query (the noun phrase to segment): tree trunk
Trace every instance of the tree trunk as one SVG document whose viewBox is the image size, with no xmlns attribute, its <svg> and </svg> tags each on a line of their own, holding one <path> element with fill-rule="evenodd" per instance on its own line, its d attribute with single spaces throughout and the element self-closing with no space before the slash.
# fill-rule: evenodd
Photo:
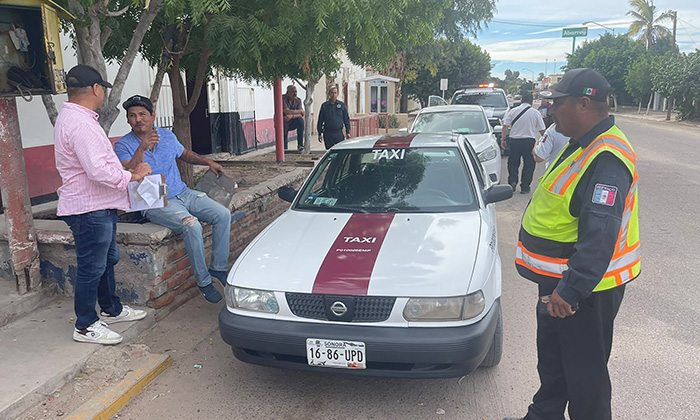
<svg viewBox="0 0 700 420">
<path fill-rule="evenodd" d="M 163 52 L 161 59 L 159 63 L 150 95 L 150 98 L 154 106 L 154 110 L 157 109 L 157 105 L 164 77 L 170 64 L 171 59 L 169 54 Z"/>
<path fill-rule="evenodd" d="M 650 108 L 653 98 L 655 94 L 656 93 L 650 93 L 649 100 L 647 106 L 645 115 L 648 115 L 649 113 Z"/>
<path fill-rule="evenodd" d="M 113 87 L 109 92 L 109 96 L 105 98 L 105 102 L 97 111 L 100 123 L 104 130 L 108 134 L 112 125 L 119 114 L 119 105 L 125 82 L 139 50 L 144 37 L 152 22 L 163 6 L 163 0 L 151 0 L 147 9 L 143 10 L 124 56 L 116 76 L 112 83 Z M 85 22 L 81 19 L 73 23 L 76 36 L 76 42 L 78 50 L 78 63 L 93 66 L 106 78 L 106 61 L 102 52 L 103 45 L 107 42 L 111 29 L 101 27 L 100 18 L 105 16 L 102 10 L 104 6 L 102 2 L 98 2 L 86 10 L 81 4 L 79 0 L 68 0 L 69 10 L 80 16 L 86 15 L 90 23 L 87 27 L 80 26 Z M 52 104 L 54 109 L 56 108 L 52 98 L 42 99 L 50 116 Z"/>
<path fill-rule="evenodd" d="M 396 84 L 394 103 L 394 111 L 397 112 L 401 109 L 402 85 L 406 63 L 406 54 L 401 48 L 397 48 L 395 56 L 389 62 L 384 70 L 384 75 L 400 79 Z"/>
<path fill-rule="evenodd" d="M 611 94 L 613 101 L 614 107 L 614 111 L 617 112 L 618 112 L 618 108 L 617 95 L 613 94 L 612 96 Z"/>
<path fill-rule="evenodd" d="M 303 154 L 309 154 L 311 150 L 311 133 L 313 122 L 311 118 L 313 99 L 315 88 L 318 83 L 319 79 L 313 80 L 308 80 L 306 86 L 306 95 L 304 101 L 305 122 Z"/>
<path fill-rule="evenodd" d="M 173 132 L 180 142 L 186 149 L 191 150 L 192 146 L 190 116 L 194 109 L 200 96 L 201 92 L 206 76 L 208 65 L 208 60 L 213 52 L 205 42 L 200 53 L 199 61 L 192 92 L 191 97 L 187 99 L 187 91 L 181 76 L 181 55 L 175 55 L 172 60 L 172 64 L 167 72 L 171 83 L 174 113 Z M 194 187 L 193 172 L 191 164 L 185 163 L 178 160 L 178 167 L 180 171 L 183 182 L 190 187 Z M 209 23 L 208 22 L 205 28 L 206 33 Z"/>
<path fill-rule="evenodd" d="M 44 94 L 46 95 L 42 95 L 42 101 L 44 105 L 48 115 L 51 124 L 55 126 L 56 121 L 58 114 L 57 108 L 52 96 L 48 94 Z"/>
<path fill-rule="evenodd" d="M 642 113 L 641 112 L 642 103 L 642 99 L 639 100 L 638 109 L 638 114 Z"/>
</svg>

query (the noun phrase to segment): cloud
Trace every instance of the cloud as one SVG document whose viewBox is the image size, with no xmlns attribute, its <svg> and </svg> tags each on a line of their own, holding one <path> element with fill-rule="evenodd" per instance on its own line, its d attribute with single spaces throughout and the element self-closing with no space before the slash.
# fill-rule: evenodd
<svg viewBox="0 0 700 420">
<path fill-rule="evenodd" d="M 499 42 L 481 45 L 490 55 L 492 60 L 501 60 L 522 62 L 543 63 L 548 59 L 551 60 L 564 61 L 566 53 L 570 52 L 572 42 L 570 38 L 540 38 L 536 39 L 530 39 Z"/>
</svg>

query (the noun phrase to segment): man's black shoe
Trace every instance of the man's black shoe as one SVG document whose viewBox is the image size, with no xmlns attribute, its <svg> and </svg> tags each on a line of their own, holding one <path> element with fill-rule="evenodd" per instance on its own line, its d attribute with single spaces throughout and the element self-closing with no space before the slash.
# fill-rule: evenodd
<svg viewBox="0 0 700 420">
<path fill-rule="evenodd" d="M 521 187 L 521 194 L 526 194 L 530 192 L 531 191 L 530 187 Z"/>
<path fill-rule="evenodd" d="M 515 192 L 517 185 L 517 183 L 513 183 L 509 184 L 514 192 Z"/>
</svg>

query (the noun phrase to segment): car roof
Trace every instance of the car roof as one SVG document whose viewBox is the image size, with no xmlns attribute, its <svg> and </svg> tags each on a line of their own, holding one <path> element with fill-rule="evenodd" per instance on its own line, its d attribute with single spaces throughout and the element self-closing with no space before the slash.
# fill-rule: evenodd
<svg viewBox="0 0 700 420">
<path fill-rule="evenodd" d="M 425 147 L 447 147 L 451 148 L 458 147 L 457 140 L 458 136 L 454 136 L 450 134 L 430 133 L 400 133 L 398 134 L 374 135 L 352 138 L 346 140 L 339 143 L 332 147 L 332 150 L 361 149 L 370 149 L 379 147 L 386 148 Z"/>
<path fill-rule="evenodd" d="M 453 105 L 445 105 L 433 106 L 421 109 L 420 113 L 436 113 L 445 112 L 462 111 L 483 112 L 483 108 L 479 105 L 469 104 L 457 104 Z"/>
</svg>

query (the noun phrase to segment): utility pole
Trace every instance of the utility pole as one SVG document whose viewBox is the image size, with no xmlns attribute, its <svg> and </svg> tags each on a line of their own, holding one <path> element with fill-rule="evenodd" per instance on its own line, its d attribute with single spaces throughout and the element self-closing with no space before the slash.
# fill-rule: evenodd
<svg viewBox="0 0 700 420">
<path fill-rule="evenodd" d="M 674 54 L 677 50 L 676 41 L 677 17 L 677 11 L 673 11 L 673 18 L 672 16 L 673 21 L 672 42 L 672 47 Z M 669 98 L 668 101 L 666 120 L 670 120 L 672 111 L 673 110 L 674 102 L 672 98 Z"/>
</svg>

